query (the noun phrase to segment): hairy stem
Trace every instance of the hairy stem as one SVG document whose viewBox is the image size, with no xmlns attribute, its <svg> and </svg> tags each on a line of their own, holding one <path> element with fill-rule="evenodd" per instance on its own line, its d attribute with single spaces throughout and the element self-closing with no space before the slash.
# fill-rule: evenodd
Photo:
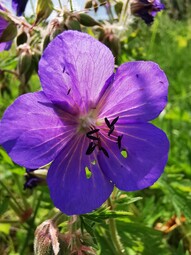
<svg viewBox="0 0 191 255">
<path fill-rule="evenodd" d="M 118 255 L 125 255 L 125 251 L 119 237 L 117 229 L 115 220 L 113 218 L 109 218 L 109 223 L 110 235 L 111 235 L 114 246 L 116 248 L 117 254 Z M 112 211 L 112 203 L 110 197 L 107 201 L 108 205 Z"/>
</svg>

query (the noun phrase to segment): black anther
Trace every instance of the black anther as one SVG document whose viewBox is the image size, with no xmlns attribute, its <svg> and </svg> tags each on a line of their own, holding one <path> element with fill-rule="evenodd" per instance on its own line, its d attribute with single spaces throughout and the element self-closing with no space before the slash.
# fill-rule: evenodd
<svg viewBox="0 0 191 255">
<path fill-rule="evenodd" d="M 100 129 L 96 129 L 92 130 L 88 132 L 87 131 L 87 136 L 98 132 L 99 130 Z"/>
<path fill-rule="evenodd" d="M 121 142 L 123 135 L 119 136 L 118 136 L 117 140 L 118 148 L 121 149 Z"/>
<path fill-rule="evenodd" d="M 114 130 L 114 126 L 111 126 L 109 132 L 108 131 L 108 136 L 110 136 Z"/>
<path fill-rule="evenodd" d="M 92 142 L 91 141 L 86 152 L 86 155 L 90 155 L 95 149 L 95 148 L 97 145 Z"/>
<path fill-rule="evenodd" d="M 68 96 L 71 90 L 71 88 L 70 88 L 67 93 Z"/>
<path fill-rule="evenodd" d="M 111 125 L 108 119 L 106 118 L 104 119 L 106 124 L 108 127 L 109 128 L 111 128 Z"/>
<path fill-rule="evenodd" d="M 119 116 L 115 118 L 111 123 L 111 127 L 115 125 L 119 118 Z"/>
<path fill-rule="evenodd" d="M 100 129 L 95 129 L 90 131 L 85 135 L 89 138 L 89 139 L 99 141 L 100 139 L 101 138 L 91 135 L 98 132 L 99 130 Z"/>
<path fill-rule="evenodd" d="M 109 158 L 109 155 L 105 148 L 101 147 L 100 146 L 99 150 L 103 151 L 104 155 Z"/>
</svg>

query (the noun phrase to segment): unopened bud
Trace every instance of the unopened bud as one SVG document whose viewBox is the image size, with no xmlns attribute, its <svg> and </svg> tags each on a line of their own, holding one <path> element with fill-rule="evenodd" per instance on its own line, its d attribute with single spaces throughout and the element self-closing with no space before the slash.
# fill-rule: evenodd
<svg viewBox="0 0 191 255">
<path fill-rule="evenodd" d="M 93 5 L 92 0 L 87 0 L 85 4 L 85 9 L 93 8 L 92 7 Z"/>
<path fill-rule="evenodd" d="M 98 22 L 90 16 L 84 13 L 81 13 L 78 15 L 78 19 L 80 23 L 81 24 L 87 27 L 95 26 L 96 25 L 100 26 L 100 23 Z"/>
<path fill-rule="evenodd" d="M 55 254 L 53 255 L 58 255 L 60 250 L 58 237 L 59 235 L 58 229 L 55 225 L 52 220 L 47 220 L 37 227 L 36 231 L 35 231 L 34 250 L 34 254 L 37 255 L 50 255 Z"/>
<path fill-rule="evenodd" d="M 47 169 L 28 169 L 27 167 L 25 177 L 24 189 L 32 189 L 38 185 L 42 185 L 46 183 L 45 178 L 46 180 L 47 173 Z"/>
<path fill-rule="evenodd" d="M 59 34 L 63 32 L 65 29 L 65 27 L 63 17 L 57 17 L 52 20 L 51 21 L 49 24 L 48 29 L 48 33 L 50 36 L 50 40 L 54 38 Z"/>
<path fill-rule="evenodd" d="M 24 31 L 18 35 L 16 41 L 17 46 L 18 46 L 27 42 L 28 37 L 26 33 Z"/>
<path fill-rule="evenodd" d="M 67 28 L 68 29 L 70 30 L 74 30 L 81 31 L 81 27 L 79 22 L 77 18 L 74 16 L 69 16 L 65 22 L 65 24 Z"/>
<path fill-rule="evenodd" d="M 100 33 L 99 40 L 107 46 L 112 52 L 115 57 L 118 57 L 120 49 L 120 41 L 118 36 L 114 34 L 114 32 L 113 31 L 109 29 L 105 29 L 104 33 L 102 30 Z"/>
<path fill-rule="evenodd" d="M 32 53 L 29 45 L 25 44 L 23 44 L 18 47 L 19 53 L 18 67 L 18 71 L 20 76 L 26 73 L 29 69 L 31 65 L 32 59 Z"/>
<path fill-rule="evenodd" d="M 46 19 L 47 19 L 53 10 L 53 5 L 52 0 L 45 0 L 47 1 L 42 0 L 38 0 L 37 2 L 36 13 L 36 19 L 35 24 L 37 24 L 37 23 Z"/>
</svg>

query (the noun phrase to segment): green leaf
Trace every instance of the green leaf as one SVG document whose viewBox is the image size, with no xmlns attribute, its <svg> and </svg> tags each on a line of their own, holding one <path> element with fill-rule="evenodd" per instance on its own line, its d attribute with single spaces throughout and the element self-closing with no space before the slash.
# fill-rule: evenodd
<svg viewBox="0 0 191 255">
<path fill-rule="evenodd" d="M 16 37 L 17 33 L 17 26 L 14 24 L 16 23 L 10 22 L 7 27 L 3 32 L 0 38 L 0 43 L 3 42 L 7 42 L 12 40 Z"/>
</svg>

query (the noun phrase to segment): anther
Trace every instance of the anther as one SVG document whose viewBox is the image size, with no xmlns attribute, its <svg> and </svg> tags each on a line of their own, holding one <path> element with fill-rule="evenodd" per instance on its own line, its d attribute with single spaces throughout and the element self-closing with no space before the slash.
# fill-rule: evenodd
<svg viewBox="0 0 191 255">
<path fill-rule="evenodd" d="M 90 131 L 85 135 L 90 139 L 92 140 L 96 140 L 99 141 L 100 139 L 101 138 L 91 135 L 96 133 L 100 130 L 99 129 L 95 129 Z"/>
<path fill-rule="evenodd" d="M 119 136 L 118 135 L 117 140 L 118 148 L 121 149 L 121 142 L 123 135 Z"/>
<path fill-rule="evenodd" d="M 119 118 L 119 116 L 117 117 L 111 122 L 111 126 L 114 126 L 115 125 Z"/>
<path fill-rule="evenodd" d="M 114 130 L 114 126 L 111 126 L 109 132 L 108 131 L 108 136 L 110 136 Z"/>
<path fill-rule="evenodd" d="M 111 128 L 111 125 L 108 119 L 106 118 L 104 119 L 106 124 L 108 127 L 109 128 Z"/>
<path fill-rule="evenodd" d="M 90 155 L 95 149 L 95 148 L 97 145 L 92 142 L 91 141 L 86 152 L 86 155 Z"/>
<path fill-rule="evenodd" d="M 99 150 L 103 151 L 104 155 L 109 158 L 109 155 L 105 148 L 101 147 L 100 146 Z"/>
<path fill-rule="evenodd" d="M 70 88 L 67 93 L 68 96 L 71 90 L 71 88 Z"/>
</svg>

